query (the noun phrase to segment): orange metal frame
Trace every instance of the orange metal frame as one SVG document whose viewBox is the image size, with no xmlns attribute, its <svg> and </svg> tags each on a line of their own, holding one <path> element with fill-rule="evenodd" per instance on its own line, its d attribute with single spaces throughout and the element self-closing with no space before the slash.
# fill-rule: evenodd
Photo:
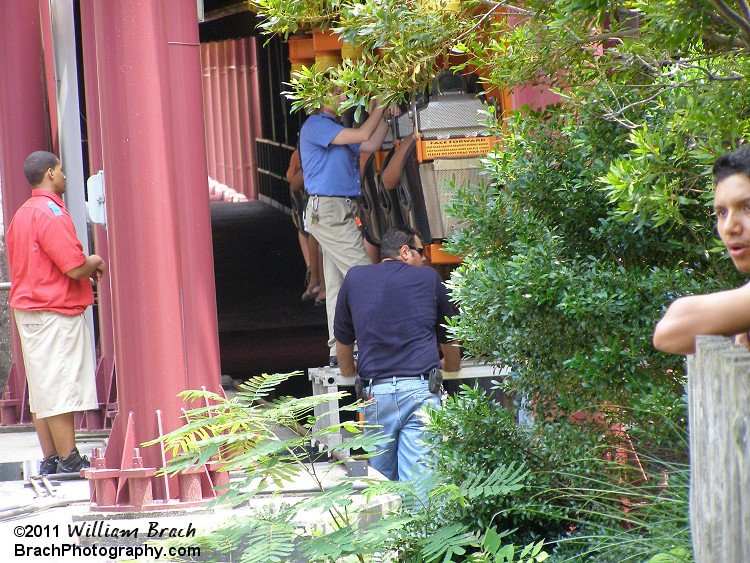
<svg viewBox="0 0 750 563">
<path fill-rule="evenodd" d="M 426 253 L 431 264 L 436 265 L 458 264 L 462 262 L 462 258 L 444 251 L 442 243 L 434 243 L 425 245 Z"/>
</svg>

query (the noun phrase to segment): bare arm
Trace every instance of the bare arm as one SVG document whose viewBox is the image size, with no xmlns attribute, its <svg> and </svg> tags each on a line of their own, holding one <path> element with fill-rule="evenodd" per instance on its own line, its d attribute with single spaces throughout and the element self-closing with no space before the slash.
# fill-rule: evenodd
<svg viewBox="0 0 750 563">
<path fill-rule="evenodd" d="M 376 133 L 380 126 L 385 125 L 387 131 L 387 125 L 383 122 L 382 118 L 385 107 L 374 104 L 374 105 L 364 123 L 358 128 L 343 128 L 330 143 L 336 145 L 356 144 L 365 143 Z M 361 149 L 361 152 L 372 152 Z"/>
<path fill-rule="evenodd" d="M 292 191 L 296 192 L 304 187 L 303 175 L 303 171 L 300 169 L 288 180 Z"/>
<path fill-rule="evenodd" d="M 385 121 L 381 121 L 376 130 L 367 142 L 365 142 L 360 145 L 360 153 L 371 153 L 380 150 L 389 129 L 389 124 Z"/>
<path fill-rule="evenodd" d="M 292 190 L 296 192 L 303 187 L 303 176 L 300 157 L 299 150 L 295 149 L 291 155 L 289 165 L 286 174 L 286 178 Z"/>
<path fill-rule="evenodd" d="M 401 176 L 401 171 L 405 154 L 414 141 L 414 136 L 411 134 L 403 138 L 391 157 L 381 175 L 381 180 L 384 186 L 387 190 L 391 190 L 395 188 L 399 185 Z"/>
<path fill-rule="evenodd" d="M 336 349 L 340 372 L 342 376 L 353 377 L 357 374 L 353 355 L 354 345 L 346 345 L 336 340 Z"/>
<path fill-rule="evenodd" d="M 89 255 L 86 259 L 80 266 L 73 268 L 67 271 L 66 274 L 73 279 L 78 280 L 84 279 L 90 277 L 97 281 L 99 281 L 106 271 L 106 265 L 101 257 L 97 255 Z"/>
<path fill-rule="evenodd" d="M 750 330 L 750 283 L 736 289 L 703 295 L 697 295 L 680 298 L 672 303 L 663 317 L 656 326 L 653 337 L 654 346 L 661 351 L 678 354 L 692 354 L 695 350 L 695 337 L 699 335 L 715 335 L 732 336 Z"/>
<path fill-rule="evenodd" d="M 443 355 L 442 364 L 441 368 L 445 371 L 450 372 L 458 372 L 461 368 L 461 351 L 457 340 L 446 344 L 440 344 Z"/>
</svg>

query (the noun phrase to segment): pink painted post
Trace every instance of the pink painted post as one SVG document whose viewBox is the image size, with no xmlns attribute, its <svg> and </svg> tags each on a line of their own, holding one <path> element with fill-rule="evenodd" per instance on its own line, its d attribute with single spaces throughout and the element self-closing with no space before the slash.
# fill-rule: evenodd
<svg viewBox="0 0 750 563">
<path fill-rule="evenodd" d="M 257 199 L 259 192 L 259 185 L 257 169 L 257 162 L 256 139 L 262 136 L 261 123 L 261 106 L 259 90 L 259 82 L 257 60 L 257 38 L 254 37 L 247 40 L 248 48 L 248 59 L 247 63 L 248 71 L 248 82 L 249 116 L 251 131 L 249 150 L 250 168 L 252 172 L 252 188 L 248 194 L 248 198 Z"/>
<path fill-rule="evenodd" d="M 39 7 L 45 82 L 49 86 L 46 91 L 49 116 L 50 140 L 50 151 L 59 156 L 59 137 L 58 124 L 57 103 L 54 84 L 55 82 L 52 33 L 50 7 L 49 2 L 39 1 Z"/>
<path fill-rule="evenodd" d="M 203 82 L 203 94 L 204 98 L 203 113 L 206 130 L 206 138 L 208 166 L 208 173 L 211 178 L 217 179 L 216 162 L 216 151 L 213 117 L 211 112 L 212 104 L 211 75 L 211 63 L 208 44 L 205 43 L 201 45 L 201 58 Z"/>
<path fill-rule="evenodd" d="M 231 113 L 230 98 L 231 87 L 230 76 L 228 61 L 228 52 L 231 41 L 222 41 L 218 43 L 218 60 L 220 92 L 219 98 L 214 98 L 214 104 L 218 101 L 221 107 L 222 131 L 223 143 L 225 179 L 223 182 L 235 190 L 237 186 L 234 170 L 232 143 L 232 125 L 237 116 Z"/>
<path fill-rule="evenodd" d="M 125 451 L 132 438 L 136 445 L 159 436 L 156 412 L 160 410 L 165 433 L 181 426 L 180 409 L 186 405 L 175 396 L 182 390 L 203 385 L 212 390 L 218 388 L 218 371 L 211 372 L 218 363 L 218 335 L 210 329 L 202 337 L 188 327 L 212 322 L 208 313 L 214 294 L 210 236 L 206 236 L 207 197 L 205 184 L 206 170 L 200 106 L 200 75 L 197 46 L 193 49 L 195 77 L 186 70 L 183 79 L 191 81 L 188 86 L 172 80 L 182 73 L 170 52 L 168 26 L 189 13 L 196 25 L 194 0 L 179 0 L 179 6 L 170 8 L 161 0 L 122 0 L 118 2 L 93 2 L 101 114 L 102 148 L 107 195 L 107 209 L 119 415 L 115 420 L 106 453 L 107 468 L 132 469 L 132 450 Z M 162 464 L 158 446 L 142 449 L 143 468 L 159 468 Z M 188 113 L 174 92 L 185 89 L 193 105 Z M 200 157 L 187 157 L 183 145 L 195 141 Z M 166 500 L 165 493 L 156 482 L 154 497 Z M 184 265 L 182 258 L 193 252 L 198 261 Z M 193 202 L 199 181 L 202 185 L 200 201 Z M 132 437 L 125 417 L 132 412 Z M 188 131 L 199 139 L 176 138 Z M 180 120 L 188 121 L 188 129 L 181 128 Z M 187 209 L 195 203 L 197 211 Z"/>
<path fill-rule="evenodd" d="M 207 182 L 206 137 L 202 115 L 203 101 L 199 35 L 196 9 L 190 9 L 191 0 L 168 0 L 166 9 L 169 14 L 169 59 L 171 84 L 177 85 L 170 90 L 172 94 L 174 171 L 175 183 L 179 188 L 174 202 L 177 207 L 179 219 L 179 233 L 182 270 L 182 281 L 185 341 L 186 347 L 188 384 L 191 389 L 198 389 L 202 386 L 216 392 L 221 392 L 217 313 L 211 223 Z"/>
<path fill-rule="evenodd" d="M 50 150 L 49 123 L 45 102 L 44 71 L 42 63 L 42 45 L 39 4 L 38 0 L 11 0 L 3 4 L 0 17 L 0 82 L 3 86 L 0 90 L 0 187 L 2 191 L 2 207 L 5 230 L 16 211 L 30 195 L 30 188 L 23 174 L 23 163 L 28 154 L 36 150 Z M 25 375 L 20 343 L 14 323 L 11 319 L 11 343 L 13 363 L 6 387 L 0 401 L 2 412 L 1 424 L 15 424 L 19 422 L 30 422 L 25 411 L 26 401 Z"/>
<path fill-rule="evenodd" d="M 211 116 L 208 118 L 213 120 L 214 141 L 216 160 L 216 175 L 215 179 L 222 183 L 227 184 L 225 157 L 224 134 L 222 118 L 221 89 L 221 75 L 219 67 L 220 63 L 219 50 L 219 42 L 212 42 L 208 44 L 209 62 L 209 66 L 211 70 Z"/>
<path fill-rule="evenodd" d="M 243 194 L 247 193 L 246 183 L 243 172 L 242 153 L 241 123 L 245 118 L 239 110 L 239 87 L 238 83 L 239 77 L 236 52 L 239 40 L 225 41 L 225 65 L 227 69 L 227 97 L 229 121 L 229 132 L 228 139 L 232 155 L 232 172 L 234 179 L 233 188 Z"/>
<path fill-rule="evenodd" d="M 83 72 L 86 103 L 87 136 L 90 174 L 94 174 L 103 168 L 99 95 L 96 62 L 96 46 L 94 26 L 93 0 L 82 0 L 80 5 L 83 49 Z M 111 293 L 109 271 L 106 276 L 99 284 L 97 289 L 99 324 L 99 354 L 96 372 L 97 391 L 102 411 L 102 427 L 109 427 L 111 423 L 106 417 L 110 406 L 116 397 L 114 377 L 114 343 Z M 109 263 L 109 254 L 106 228 L 100 225 L 93 225 L 93 236 L 96 253 Z"/>
<path fill-rule="evenodd" d="M 255 180 L 256 168 L 254 164 L 254 155 L 255 137 L 252 130 L 251 121 L 249 91 L 249 84 L 250 76 L 248 67 L 249 51 L 249 42 L 255 38 L 243 38 L 236 41 L 236 48 L 238 83 L 238 106 L 241 148 L 242 175 L 244 179 L 244 194 L 250 199 L 257 199 L 257 189 Z"/>
</svg>

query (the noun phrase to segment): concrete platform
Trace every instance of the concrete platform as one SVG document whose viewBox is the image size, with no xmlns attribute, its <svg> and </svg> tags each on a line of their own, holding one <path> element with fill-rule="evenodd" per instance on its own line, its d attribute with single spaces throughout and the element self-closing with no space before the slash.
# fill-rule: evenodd
<svg viewBox="0 0 750 563">
<path fill-rule="evenodd" d="M 278 503 L 293 503 L 315 491 L 315 485 L 302 477 L 272 494 L 259 496 L 242 508 L 232 509 L 226 506 L 179 509 L 146 513 L 106 513 L 90 511 L 89 482 L 83 479 L 60 480 L 50 475 L 51 492 L 42 488 L 41 494 L 21 478 L 0 481 L 0 561 L 96 562 L 101 563 L 115 561 L 146 562 L 167 560 L 167 550 L 171 546 L 158 539 L 174 535 L 190 536 L 209 533 L 227 521 Z M 36 474 L 41 455 L 33 428 L 16 428 L 2 427 L 0 431 L 0 466 L 9 477 L 21 474 L 23 467 Z M 105 438 L 101 433 L 82 433 L 76 436 L 81 453 L 90 456 L 92 448 L 103 446 Z M 344 467 L 323 463 L 316 465 L 316 472 L 325 476 L 325 481 L 332 485 L 346 476 Z M 204 547 L 201 554 L 184 554 L 183 561 L 209 561 L 216 562 L 236 560 L 238 554 L 207 553 Z M 376 513 L 398 500 L 389 496 L 368 504 Z M 301 526 L 324 523 L 324 514 L 307 514 L 308 522 L 300 522 Z M 383 478 L 370 468 L 368 477 Z M 235 481 L 244 480 L 244 476 L 232 475 Z M 355 503 L 364 502 L 360 497 Z"/>
<path fill-rule="evenodd" d="M 36 475 L 41 461 L 41 451 L 33 427 L 29 425 L 14 427 L 8 426 L 0 427 L 0 482 L 19 480 L 24 480 L 31 475 Z M 77 434 L 77 446 L 81 454 L 90 457 L 94 447 L 104 447 L 108 432 L 83 432 Z M 2 508 L 2 498 L 0 498 L 0 511 Z"/>
</svg>

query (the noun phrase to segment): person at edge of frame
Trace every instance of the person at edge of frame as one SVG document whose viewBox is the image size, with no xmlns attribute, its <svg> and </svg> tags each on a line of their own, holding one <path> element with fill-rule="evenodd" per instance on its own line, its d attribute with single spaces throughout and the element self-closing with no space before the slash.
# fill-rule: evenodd
<svg viewBox="0 0 750 563">
<path fill-rule="evenodd" d="M 695 338 L 699 335 L 720 335 L 734 337 L 736 342 L 750 349 L 750 283 L 734 289 L 706 294 L 682 297 L 673 302 L 655 328 L 652 342 L 658 350 L 676 354 L 691 354 L 695 352 Z M 735 150 L 718 157 L 713 166 L 713 173 L 715 186 L 713 208 L 716 219 L 717 231 L 735 266 L 741 272 L 750 274 L 750 145 L 743 145 Z"/>
</svg>

